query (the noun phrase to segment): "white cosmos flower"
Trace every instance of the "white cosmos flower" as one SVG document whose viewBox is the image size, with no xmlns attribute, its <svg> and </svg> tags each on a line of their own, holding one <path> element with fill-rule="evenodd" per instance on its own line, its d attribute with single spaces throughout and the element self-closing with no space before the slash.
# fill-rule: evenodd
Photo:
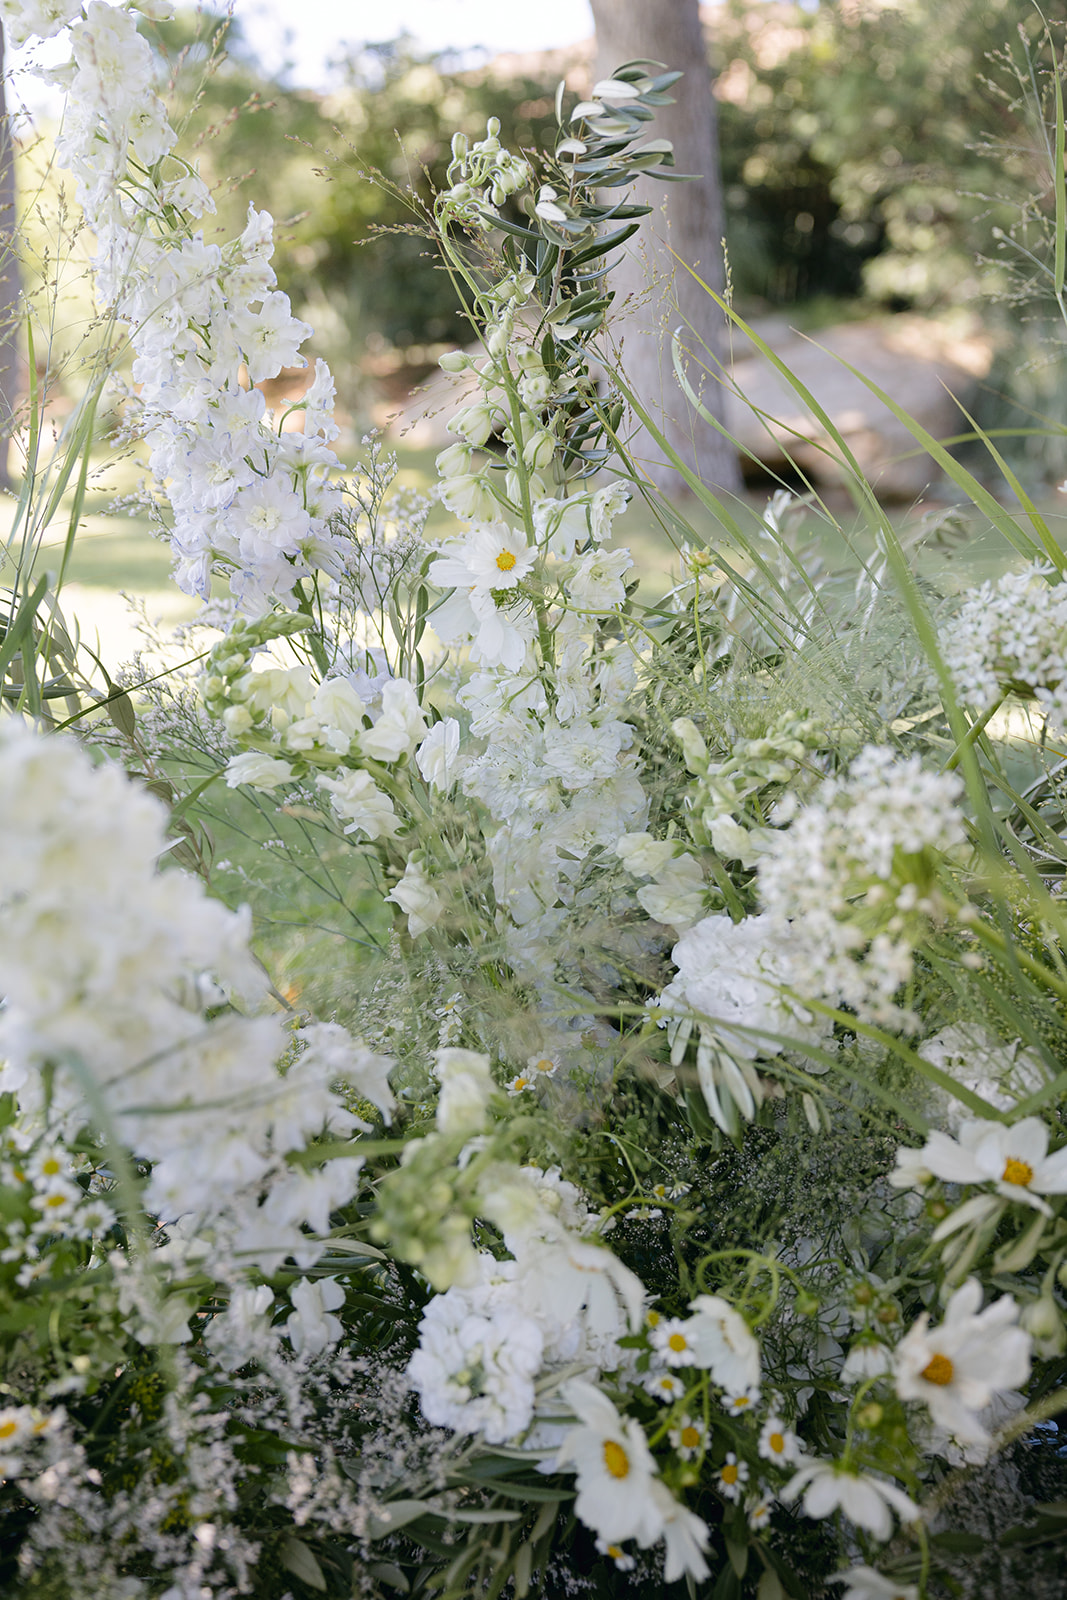
<svg viewBox="0 0 1067 1600">
<path fill-rule="evenodd" d="M 524 532 L 510 528 L 504 523 L 495 522 L 474 525 L 462 539 L 450 540 L 441 547 L 442 553 L 430 566 L 427 577 L 440 588 L 453 587 L 482 593 L 497 592 L 514 588 L 527 576 L 537 557 L 537 548 L 528 546 Z"/>
<path fill-rule="evenodd" d="M 1049 1129 L 1038 1117 L 1027 1117 L 1011 1126 L 984 1120 L 968 1121 L 961 1126 L 958 1141 L 939 1131 L 932 1132 L 921 1152 L 900 1152 L 897 1168 L 923 1168 L 944 1181 L 966 1184 L 993 1182 L 1000 1195 L 1050 1214 L 1050 1209 L 1040 1195 L 1067 1193 L 1067 1147 L 1048 1155 Z"/>
<path fill-rule="evenodd" d="M 684 1327 L 694 1355 L 691 1364 L 710 1370 L 714 1382 L 733 1394 L 758 1386 L 760 1377 L 760 1356 L 759 1345 L 743 1317 L 721 1297 L 701 1295 L 689 1303 L 694 1315 Z"/>
<path fill-rule="evenodd" d="M 834 1461 L 816 1460 L 802 1466 L 779 1496 L 784 1504 L 791 1504 L 803 1494 L 803 1511 L 812 1518 L 825 1518 L 839 1508 L 850 1521 L 872 1533 L 876 1539 L 885 1542 L 892 1533 L 894 1510 L 903 1521 L 917 1520 L 921 1514 L 918 1506 L 896 1485 L 870 1475 L 852 1472 Z"/>
<path fill-rule="evenodd" d="M 885 1577 L 869 1567 L 862 1565 L 834 1575 L 826 1581 L 848 1585 L 840 1600 L 918 1600 L 919 1592 L 916 1586 Z"/>
<path fill-rule="evenodd" d="M 566 1434 L 555 1461 L 556 1470 L 573 1469 L 577 1475 L 576 1513 L 581 1521 L 606 1541 L 613 1542 L 633 1538 L 644 1547 L 655 1541 L 664 1532 L 664 1516 L 650 1493 L 657 1469 L 639 1422 L 621 1416 L 610 1399 L 591 1383 L 574 1378 L 562 1388 L 561 1395 L 580 1423 Z"/>
<path fill-rule="evenodd" d="M 1030 1375 L 1031 1336 L 1017 1325 L 1020 1308 L 1008 1294 L 979 1311 L 983 1292 L 977 1280 L 971 1278 L 951 1295 L 940 1327 L 930 1330 L 928 1313 L 923 1313 L 894 1351 L 895 1390 L 902 1400 L 919 1399 L 926 1403 L 935 1422 L 964 1444 L 988 1442 L 989 1434 L 976 1414 L 988 1406 L 996 1394 L 1020 1387 Z"/>
<path fill-rule="evenodd" d="M 687 1575 L 699 1583 L 709 1576 L 709 1568 L 703 1553 L 707 1550 L 710 1535 L 706 1524 L 672 1495 L 659 1478 L 652 1480 L 650 1491 L 655 1509 L 662 1519 L 662 1535 L 666 1548 L 665 1554 L 664 1581 L 669 1584 Z"/>
</svg>

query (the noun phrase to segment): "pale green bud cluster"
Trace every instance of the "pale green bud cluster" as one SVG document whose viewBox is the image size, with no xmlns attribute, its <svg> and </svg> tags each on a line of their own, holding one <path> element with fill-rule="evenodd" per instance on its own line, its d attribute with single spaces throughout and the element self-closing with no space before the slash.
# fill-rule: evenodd
<svg viewBox="0 0 1067 1600">
<path fill-rule="evenodd" d="M 488 119 L 486 137 L 470 145 L 465 135 L 457 131 L 452 140 L 453 159 L 446 173 L 449 187 L 437 197 L 437 213 L 442 222 L 458 221 L 470 227 L 485 229 L 492 226 L 496 209 L 505 203 L 507 197 L 526 187 L 530 180 L 530 169 L 525 160 L 504 148 L 499 141 L 500 123 L 496 117 Z"/>
</svg>

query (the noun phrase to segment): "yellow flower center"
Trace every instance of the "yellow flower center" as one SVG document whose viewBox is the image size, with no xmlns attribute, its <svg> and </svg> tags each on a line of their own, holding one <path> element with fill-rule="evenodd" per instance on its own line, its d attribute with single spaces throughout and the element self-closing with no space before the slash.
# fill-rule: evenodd
<svg viewBox="0 0 1067 1600">
<path fill-rule="evenodd" d="M 688 1449 L 695 1449 L 700 1446 L 701 1438 L 700 1431 L 695 1427 L 691 1425 L 682 1428 L 680 1434 L 680 1441 L 683 1448 Z"/>
<path fill-rule="evenodd" d="M 722 1467 L 720 1476 L 723 1482 L 728 1485 L 732 1485 L 736 1483 L 739 1475 L 737 1465 L 733 1463 L 728 1463 Z"/>
<path fill-rule="evenodd" d="M 920 1374 L 923 1379 L 938 1386 L 947 1386 L 952 1382 L 954 1374 L 954 1367 L 952 1361 L 941 1353 L 935 1353 Z"/>
<path fill-rule="evenodd" d="M 5 1439 L 10 1437 L 17 1432 L 18 1424 L 14 1421 L 7 1421 L 0 1425 L 0 1439 Z"/>
<path fill-rule="evenodd" d="M 513 1087 L 514 1089 L 519 1091 L 524 1090 L 529 1086 L 530 1080 L 523 1077 L 517 1077 L 514 1082 Z"/>
<path fill-rule="evenodd" d="M 510 550 L 502 550 L 496 558 L 496 564 L 501 572 L 508 572 L 516 565 L 516 557 Z"/>
<path fill-rule="evenodd" d="M 778 1432 L 774 1432 L 769 1436 L 768 1443 L 771 1449 L 775 1454 L 779 1454 L 783 1452 L 785 1447 L 784 1437 Z"/>
<path fill-rule="evenodd" d="M 621 1480 L 628 1476 L 630 1469 L 629 1458 L 624 1448 L 617 1442 L 609 1439 L 604 1442 L 603 1447 L 604 1462 L 608 1472 L 612 1477 Z"/>
<path fill-rule="evenodd" d="M 680 1353 L 686 1350 L 688 1347 L 687 1341 L 684 1335 L 676 1332 L 669 1336 L 667 1343 L 669 1348 L 676 1353 Z"/>
<path fill-rule="evenodd" d="M 61 1170 L 59 1161 L 53 1157 L 45 1160 L 42 1164 L 41 1172 L 45 1175 L 57 1175 Z"/>
<path fill-rule="evenodd" d="M 551 1073 L 555 1067 L 555 1062 L 550 1058 L 545 1057 L 537 1060 L 533 1067 L 535 1071 L 546 1073 Z"/>
<path fill-rule="evenodd" d="M 1007 1157 L 1001 1181 L 1023 1187 L 1028 1187 L 1034 1176 L 1033 1168 L 1027 1163 L 1012 1157 Z"/>
<path fill-rule="evenodd" d="M 750 1397 L 746 1395 L 739 1395 L 732 1401 L 732 1405 L 735 1410 L 740 1410 L 746 1407 L 750 1402 Z"/>
<path fill-rule="evenodd" d="M 661 1319 L 661 1314 L 651 1309 L 647 1314 L 646 1318 L 648 1326 L 652 1328 L 656 1327 L 659 1323 Z"/>
<path fill-rule="evenodd" d="M 47 1197 L 45 1201 L 45 1206 L 51 1208 L 57 1208 L 63 1206 L 66 1200 L 66 1196 L 59 1194 L 52 1194 Z"/>
<path fill-rule="evenodd" d="M 611 1544 L 607 1545 L 607 1552 L 608 1556 L 615 1560 L 619 1560 L 623 1554 L 621 1547 Z"/>
</svg>

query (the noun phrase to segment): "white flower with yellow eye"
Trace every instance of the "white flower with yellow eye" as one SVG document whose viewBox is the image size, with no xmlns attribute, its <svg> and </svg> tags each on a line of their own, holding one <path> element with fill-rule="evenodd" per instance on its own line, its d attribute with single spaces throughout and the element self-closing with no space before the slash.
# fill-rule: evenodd
<svg viewBox="0 0 1067 1600">
<path fill-rule="evenodd" d="M 528 546 L 525 534 L 500 522 L 474 524 L 463 538 L 447 541 L 441 548 L 441 553 L 430 565 L 428 576 L 431 582 L 441 588 L 453 588 L 478 593 L 499 592 L 514 588 L 528 575 L 537 557 L 536 548 Z"/>
<path fill-rule="evenodd" d="M 595 1545 L 598 1552 L 612 1560 L 618 1570 L 626 1572 L 634 1570 L 636 1566 L 636 1558 L 625 1551 L 620 1544 L 609 1542 L 601 1538 L 597 1538 Z"/>
<path fill-rule="evenodd" d="M 728 1392 L 723 1396 L 722 1403 L 729 1415 L 737 1416 L 750 1412 L 758 1403 L 760 1396 L 760 1390 L 758 1386 L 752 1386 L 732 1393 Z"/>
<path fill-rule="evenodd" d="M 527 1073 L 537 1080 L 551 1079 L 557 1075 L 560 1063 L 558 1057 L 543 1053 L 535 1053 L 527 1058 Z"/>
<path fill-rule="evenodd" d="M 676 1427 L 670 1430 L 669 1435 L 670 1442 L 677 1453 L 683 1460 L 694 1460 L 706 1447 L 707 1431 L 701 1419 L 695 1419 L 686 1414 L 680 1418 Z"/>
<path fill-rule="evenodd" d="M 962 1444 L 985 1444 L 990 1436 L 978 1416 L 998 1394 L 1018 1388 L 1029 1378 L 1031 1360 L 1031 1335 L 1018 1326 L 1019 1306 L 1007 1294 L 980 1311 L 983 1290 L 976 1279 L 970 1279 L 951 1295 L 940 1327 L 929 1329 L 929 1315 L 924 1312 L 894 1350 L 895 1388 L 899 1398 L 924 1400 L 935 1422 Z"/>
<path fill-rule="evenodd" d="M 772 1415 L 765 1422 L 761 1430 L 758 1446 L 759 1453 L 762 1458 L 775 1464 L 781 1466 L 796 1462 L 803 1453 L 803 1447 L 797 1438 L 780 1419 Z"/>
<path fill-rule="evenodd" d="M 724 1498 L 736 1502 L 742 1499 L 749 1476 L 749 1468 L 746 1462 L 738 1459 L 735 1453 L 729 1452 L 715 1479 L 715 1487 Z"/>
<path fill-rule="evenodd" d="M 645 1388 L 650 1395 L 664 1403 L 669 1404 L 682 1397 L 686 1390 L 685 1384 L 670 1371 L 649 1373 L 645 1380 Z"/>
<path fill-rule="evenodd" d="M 661 1360 L 669 1367 L 691 1366 L 700 1365 L 687 1323 L 676 1317 L 662 1320 L 650 1333 L 650 1342 Z"/>
<path fill-rule="evenodd" d="M 561 1394 L 580 1424 L 569 1431 L 560 1448 L 555 1464 L 555 1470 L 573 1470 L 577 1475 L 576 1513 L 580 1520 L 606 1541 L 615 1542 L 632 1538 L 645 1547 L 662 1535 L 664 1522 L 649 1493 L 657 1471 L 640 1423 L 621 1416 L 609 1398 L 592 1384 L 576 1378 L 563 1387 Z"/>
<path fill-rule="evenodd" d="M 507 1092 L 510 1097 L 519 1097 L 533 1090 L 534 1086 L 534 1079 L 528 1074 L 517 1074 L 507 1085 Z"/>
<path fill-rule="evenodd" d="M 998 1194 L 1050 1215 L 1052 1210 L 1040 1195 L 1067 1193 L 1067 1147 L 1048 1155 L 1049 1130 L 1041 1118 L 1027 1117 L 1011 1126 L 981 1119 L 962 1123 L 958 1140 L 938 1131 L 931 1133 L 921 1151 L 900 1151 L 897 1166 L 909 1174 L 923 1168 L 944 1181 L 965 1184 L 994 1183 Z M 904 1186 L 903 1176 L 896 1180 L 896 1186 Z"/>
</svg>

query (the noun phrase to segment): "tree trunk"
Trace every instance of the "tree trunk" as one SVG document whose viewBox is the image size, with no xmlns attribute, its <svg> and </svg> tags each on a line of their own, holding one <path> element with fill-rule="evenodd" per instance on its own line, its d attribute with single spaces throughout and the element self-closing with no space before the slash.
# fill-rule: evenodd
<svg viewBox="0 0 1067 1600">
<path fill-rule="evenodd" d="M 721 294 L 724 288 L 723 225 L 716 105 L 698 0 L 591 0 L 596 29 L 596 78 L 603 79 L 628 60 L 649 59 L 686 73 L 671 91 L 676 103 L 657 111 L 652 134 L 672 140 L 678 172 L 698 174 L 697 181 L 673 184 L 643 177 L 634 186 L 631 198 L 654 209 L 608 276 L 615 294 L 613 330 L 624 339 L 623 370 L 632 389 L 684 461 L 706 483 L 734 493 L 742 488 L 735 449 L 691 408 L 675 374 L 670 335 L 680 326 L 689 382 L 709 412 L 721 419 L 723 391 L 716 376 L 725 345 L 726 318 L 685 266 L 691 266 L 709 287 Z M 633 454 L 658 487 L 671 494 L 685 493 L 684 481 L 643 429 L 633 437 Z"/>
<path fill-rule="evenodd" d="M 18 354 L 18 327 L 19 275 L 17 258 L 14 155 L 10 123 L 6 107 L 6 88 L 4 74 L 4 36 L 0 27 L 0 492 L 10 492 L 11 485 L 8 468 L 9 443 L 14 429 L 14 415 L 19 393 Z"/>
</svg>

